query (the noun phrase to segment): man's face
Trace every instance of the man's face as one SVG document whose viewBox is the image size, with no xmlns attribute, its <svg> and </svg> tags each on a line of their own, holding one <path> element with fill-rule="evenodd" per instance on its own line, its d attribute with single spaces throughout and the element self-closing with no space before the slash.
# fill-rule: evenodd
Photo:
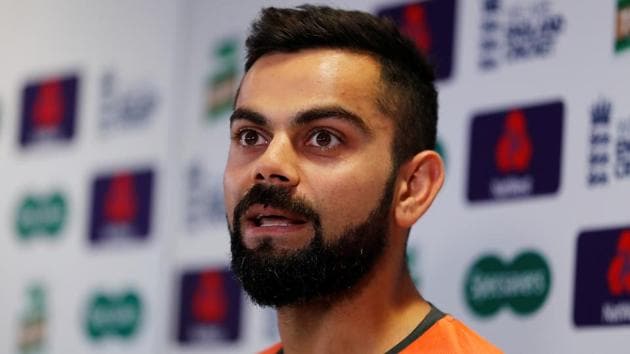
<svg viewBox="0 0 630 354">
<path fill-rule="evenodd" d="M 270 54 L 259 59 L 244 77 L 231 122 L 232 141 L 224 177 L 225 202 L 232 240 L 233 264 L 245 288 L 249 291 L 246 278 L 264 279 L 267 273 L 280 271 L 284 268 L 304 267 L 305 273 L 310 263 L 313 272 L 325 265 L 319 263 L 325 258 L 334 263 L 364 263 L 361 268 L 365 273 L 382 253 L 390 220 L 394 175 L 392 171 L 391 150 L 394 127 L 392 120 L 381 113 L 377 106 L 380 66 L 374 59 L 366 55 L 331 49 L 315 49 L 291 53 Z M 286 278 L 300 276 L 297 282 L 315 282 L 325 274 L 303 274 L 293 268 L 294 275 L 286 274 Z M 281 300 L 260 300 L 262 304 L 282 305 L 305 299 L 302 295 Z M 352 260 L 355 256 L 360 258 L 367 253 L 372 259 Z M 281 285 L 286 286 L 288 279 L 276 279 Z M 337 284 L 332 288 L 352 285 Z"/>
</svg>

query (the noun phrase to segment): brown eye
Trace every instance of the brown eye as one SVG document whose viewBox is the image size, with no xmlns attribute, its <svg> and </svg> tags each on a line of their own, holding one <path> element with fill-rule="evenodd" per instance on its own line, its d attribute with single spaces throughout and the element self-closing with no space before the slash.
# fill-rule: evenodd
<svg viewBox="0 0 630 354">
<path fill-rule="evenodd" d="M 265 139 L 261 135 L 261 134 L 254 130 L 250 129 L 242 130 L 239 134 L 239 141 L 241 145 L 246 146 L 252 146 L 261 145 L 265 143 Z"/>
<path fill-rule="evenodd" d="M 327 146 L 331 143 L 332 139 L 332 135 L 327 132 L 323 131 L 322 132 L 318 132 L 315 137 L 316 141 L 319 146 Z"/>
<path fill-rule="evenodd" d="M 327 130 L 318 130 L 311 135 L 307 144 L 321 149 L 330 149 L 336 147 L 342 142 L 336 135 L 331 132 Z"/>
</svg>

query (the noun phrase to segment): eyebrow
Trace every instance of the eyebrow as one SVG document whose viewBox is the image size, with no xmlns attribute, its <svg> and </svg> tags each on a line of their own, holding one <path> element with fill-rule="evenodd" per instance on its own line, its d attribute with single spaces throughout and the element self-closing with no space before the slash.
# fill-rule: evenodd
<svg viewBox="0 0 630 354">
<path fill-rule="evenodd" d="M 312 122 L 323 119 L 339 119 L 348 122 L 362 131 L 366 135 L 372 135 L 372 131 L 366 124 L 364 120 L 357 115 L 337 105 L 317 107 L 298 112 L 291 123 L 293 125 L 305 125 Z M 230 126 L 237 120 L 247 120 L 254 124 L 266 127 L 270 125 L 269 120 L 263 115 L 255 111 L 245 108 L 237 108 L 232 114 L 230 118 Z"/>
<path fill-rule="evenodd" d="M 245 108 L 238 108 L 231 114 L 230 119 L 230 127 L 236 120 L 246 120 L 257 125 L 264 126 L 268 126 L 269 124 L 267 119 L 261 114 L 249 109 Z"/>
</svg>

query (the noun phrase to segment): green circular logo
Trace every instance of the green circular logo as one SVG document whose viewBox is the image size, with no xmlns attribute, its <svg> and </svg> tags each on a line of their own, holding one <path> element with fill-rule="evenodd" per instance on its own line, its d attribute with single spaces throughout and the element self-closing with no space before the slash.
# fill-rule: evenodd
<svg viewBox="0 0 630 354">
<path fill-rule="evenodd" d="M 124 339 L 128 339 L 134 336 L 140 326 L 143 312 L 143 308 L 141 299 L 137 293 L 133 291 L 129 291 L 120 295 L 112 295 L 100 293 L 94 295 L 90 302 L 85 322 L 85 329 L 88 336 L 94 340 L 99 340 L 108 336 L 116 336 Z"/>
<path fill-rule="evenodd" d="M 473 264 L 466 278 L 464 289 L 467 304 L 472 311 L 479 316 L 486 317 L 494 315 L 505 305 L 509 306 L 516 313 L 520 315 L 530 315 L 539 309 L 547 299 L 551 286 L 551 274 L 549 266 L 541 254 L 532 251 L 525 251 L 518 255 L 511 264 L 507 264 L 495 255 L 487 255 L 480 258 Z"/>
</svg>

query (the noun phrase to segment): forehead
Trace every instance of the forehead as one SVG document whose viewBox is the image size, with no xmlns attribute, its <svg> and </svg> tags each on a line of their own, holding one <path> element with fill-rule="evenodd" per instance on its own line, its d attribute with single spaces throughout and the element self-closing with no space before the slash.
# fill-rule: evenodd
<svg viewBox="0 0 630 354">
<path fill-rule="evenodd" d="M 248 108 L 272 117 L 287 117 L 298 111 L 302 111 L 314 106 L 331 105 L 340 106 L 369 120 L 379 114 L 377 102 L 380 82 L 380 63 L 369 55 L 335 49 L 310 49 L 292 53 L 273 53 L 261 57 L 244 76 L 236 103 L 237 108 Z M 370 121 L 366 124 L 378 124 Z"/>
</svg>

